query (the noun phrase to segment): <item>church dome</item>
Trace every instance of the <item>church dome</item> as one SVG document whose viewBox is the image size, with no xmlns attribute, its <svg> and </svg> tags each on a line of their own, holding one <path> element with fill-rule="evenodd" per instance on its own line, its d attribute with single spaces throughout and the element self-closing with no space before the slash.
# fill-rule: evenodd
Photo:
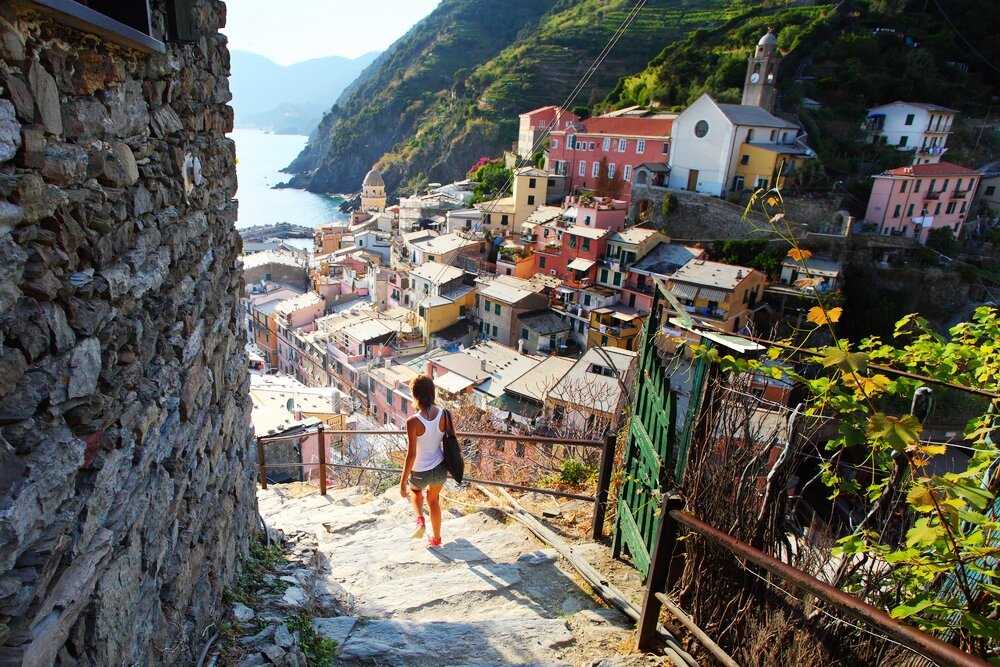
<svg viewBox="0 0 1000 667">
<path fill-rule="evenodd" d="M 374 167 L 366 174 L 361 187 L 384 187 L 385 185 L 383 178 L 380 171 Z"/>
<path fill-rule="evenodd" d="M 774 29 L 769 29 L 767 33 L 763 36 L 762 36 L 758 42 L 758 46 L 777 46 L 777 38 L 773 30 Z"/>
</svg>

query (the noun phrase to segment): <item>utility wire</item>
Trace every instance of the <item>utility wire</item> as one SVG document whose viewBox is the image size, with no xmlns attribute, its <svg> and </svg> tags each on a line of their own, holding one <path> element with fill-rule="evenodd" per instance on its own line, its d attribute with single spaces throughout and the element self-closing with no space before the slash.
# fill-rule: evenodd
<svg viewBox="0 0 1000 667">
<path fill-rule="evenodd" d="M 1000 73 L 1000 69 L 989 59 L 976 49 L 962 33 L 958 29 L 953 23 L 940 5 L 937 0 L 934 0 L 934 4 L 945 21 L 950 26 L 952 30 L 968 47 L 973 53 L 994 70 Z"/>
<path fill-rule="evenodd" d="M 631 25 L 648 0 L 639 0 L 628 13 L 622 23 L 614 32 L 593 62 L 571 91 L 560 107 L 564 109 L 572 105 L 576 98 L 604 62 L 611 51 Z M 482 211 L 474 231 L 481 231 L 484 220 L 491 216 L 497 205 L 498 199 L 493 199 L 486 210 Z M 555 122 L 555 118 L 547 124 L 545 131 L 534 142 L 531 149 L 532 154 L 541 146 L 551 130 Z M 452 263 L 462 253 L 458 252 L 449 262 L 443 262 L 444 265 L 435 277 L 435 283 L 443 277 Z M 419 307 L 430 295 L 430 289 L 427 294 L 422 295 L 411 307 L 413 311 L 419 313 Z M 505 191 L 511 187 L 515 176 L 513 170 L 500 191 Z M 384 344 L 391 344 L 397 335 L 395 334 Z"/>
</svg>

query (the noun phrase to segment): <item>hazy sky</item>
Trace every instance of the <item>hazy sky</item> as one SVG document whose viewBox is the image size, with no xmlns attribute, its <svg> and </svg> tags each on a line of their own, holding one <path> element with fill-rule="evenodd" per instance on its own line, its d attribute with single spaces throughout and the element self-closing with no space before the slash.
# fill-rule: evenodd
<svg viewBox="0 0 1000 667">
<path fill-rule="evenodd" d="M 230 48 L 256 52 L 284 65 L 330 55 L 357 57 L 367 52 L 383 50 L 436 7 L 439 0 L 227 0 L 227 24 L 223 32 L 228 36 Z"/>
</svg>

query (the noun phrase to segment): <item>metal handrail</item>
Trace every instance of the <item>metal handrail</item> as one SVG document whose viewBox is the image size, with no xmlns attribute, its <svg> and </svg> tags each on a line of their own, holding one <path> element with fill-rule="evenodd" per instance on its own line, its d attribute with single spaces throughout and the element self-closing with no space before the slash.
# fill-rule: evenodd
<svg viewBox="0 0 1000 667">
<path fill-rule="evenodd" d="M 466 477 L 468 481 L 486 485 L 497 486 L 592 502 L 594 506 L 592 521 L 592 539 L 598 540 L 603 538 L 604 522 L 607 509 L 616 444 L 616 437 L 610 434 L 603 440 L 578 440 L 555 437 L 457 431 L 456 436 L 467 439 L 501 440 L 546 445 L 580 446 L 601 449 L 597 488 L 594 496 L 557 491 L 478 478 Z M 388 472 L 403 472 L 397 468 L 385 468 L 326 462 L 326 435 L 405 435 L 406 431 L 401 429 L 385 430 L 367 430 L 325 429 L 323 423 L 313 427 L 289 435 L 269 436 L 257 436 L 256 441 L 260 484 L 262 489 L 268 489 L 265 443 L 317 435 L 318 440 L 317 447 L 318 461 L 314 463 L 288 464 L 282 462 L 281 466 L 317 466 L 319 470 L 319 489 L 322 496 L 327 494 L 327 470 L 329 466 Z"/>
<path fill-rule="evenodd" d="M 571 439 L 549 436 L 538 436 L 515 434 L 456 431 L 456 437 L 464 438 L 514 441 L 535 444 L 556 444 L 594 448 L 604 448 L 604 441 L 598 440 Z M 406 435 L 406 431 L 401 429 L 385 430 L 372 430 L 324 429 L 324 433 L 331 435 Z M 261 436 L 257 439 L 267 442 L 296 438 L 311 435 L 317 432 L 316 428 L 305 429 L 305 430 L 287 435 Z"/>
<path fill-rule="evenodd" d="M 783 580 L 789 582 L 828 604 L 839 611 L 879 630 L 892 640 L 928 659 L 942 665 L 969 667 L 987 667 L 988 663 L 956 647 L 893 618 L 888 614 L 856 597 L 787 564 L 755 548 L 677 508 L 681 501 L 675 496 L 667 496 L 664 500 L 662 523 L 654 556 L 662 560 L 656 566 L 662 574 L 655 577 L 651 571 L 640 627 L 640 644 L 645 636 L 642 629 L 655 621 L 659 614 L 659 600 L 657 596 L 666 581 L 666 573 L 677 541 L 676 526 L 680 525 L 715 542 L 738 557 L 744 558 Z M 656 605 L 649 604 L 656 599 Z"/>
</svg>

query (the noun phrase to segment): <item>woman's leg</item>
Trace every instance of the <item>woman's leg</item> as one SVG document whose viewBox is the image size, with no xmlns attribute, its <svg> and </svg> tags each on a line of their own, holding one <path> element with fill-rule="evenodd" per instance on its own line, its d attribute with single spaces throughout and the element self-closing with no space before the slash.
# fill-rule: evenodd
<svg viewBox="0 0 1000 667">
<path fill-rule="evenodd" d="M 410 487 L 411 495 L 411 499 L 415 512 L 416 516 L 418 519 L 423 517 L 423 491 L 416 487 L 412 486 Z"/>
<path fill-rule="evenodd" d="M 444 485 L 439 484 L 431 484 L 427 489 L 427 500 L 431 522 L 432 536 L 440 541 L 441 535 L 441 523 L 442 519 L 439 495 Z"/>
</svg>

